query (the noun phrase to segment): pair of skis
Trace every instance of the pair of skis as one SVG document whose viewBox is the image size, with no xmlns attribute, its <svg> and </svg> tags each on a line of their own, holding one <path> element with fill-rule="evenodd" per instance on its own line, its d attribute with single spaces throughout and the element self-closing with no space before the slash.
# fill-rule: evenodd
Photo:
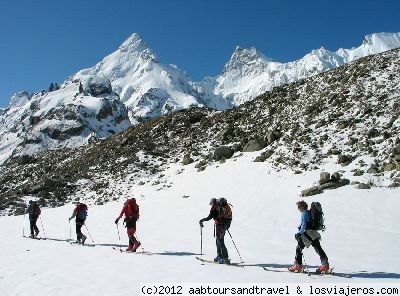
<svg viewBox="0 0 400 296">
<path fill-rule="evenodd" d="M 118 248 L 114 246 L 113 249 L 114 250 L 120 251 L 122 253 L 140 254 L 151 255 L 152 253 L 147 251 L 141 250 L 143 251 L 130 251 L 124 250 L 120 248 Z"/>
<path fill-rule="evenodd" d="M 83 244 L 79 242 L 75 241 L 71 240 L 73 241 L 67 241 L 71 244 L 69 245 L 78 246 L 82 246 L 91 247 L 95 247 L 95 245 L 93 244 L 87 244 L 85 243 Z"/>
<path fill-rule="evenodd" d="M 304 270 L 303 270 L 296 272 L 291 271 L 288 269 L 275 269 L 264 267 L 263 266 L 263 270 L 273 272 L 284 272 L 293 273 L 306 274 L 309 276 L 314 275 L 327 276 L 331 275 L 332 276 L 336 276 L 340 277 L 351 278 L 351 276 L 347 274 L 338 274 L 334 272 L 334 268 L 333 267 L 329 269 L 329 271 L 324 273 L 314 272 L 308 272 Z"/>
<path fill-rule="evenodd" d="M 194 257 L 198 260 L 204 263 L 210 263 L 215 264 L 228 266 L 241 267 L 243 268 L 245 266 L 239 264 L 242 264 L 240 263 L 232 262 L 228 264 L 221 264 L 218 262 L 212 261 L 214 260 L 205 259 L 198 257 Z"/>
<path fill-rule="evenodd" d="M 308 273 L 304 270 L 296 273 L 311 275 L 330 276 L 335 276 L 347 278 L 351 278 L 351 276 L 347 274 L 338 274 L 333 271 L 333 266 L 329 271 L 325 273 L 309 272 Z M 240 265 L 244 262 L 239 263 L 221 264 L 212 260 L 200 258 L 201 257 L 196 257 L 196 259 L 202 262 L 229 266 L 240 267 L 245 267 L 244 265 Z M 265 267 L 263 267 L 263 270 L 273 272 L 283 272 L 294 273 L 296 272 L 292 272 L 287 269 L 273 269 Z"/>
<path fill-rule="evenodd" d="M 42 240 L 40 239 L 46 240 L 46 238 L 37 237 L 25 236 L 26 235 L 22 236 L 25 238 L 31 239 Z"/>
</svg>

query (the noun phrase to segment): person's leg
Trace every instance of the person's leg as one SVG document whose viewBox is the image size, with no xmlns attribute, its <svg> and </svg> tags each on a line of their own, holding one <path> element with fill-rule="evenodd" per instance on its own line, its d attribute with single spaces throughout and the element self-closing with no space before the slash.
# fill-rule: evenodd
<svg viewBox="0 0 400 296">
<path fill-rule="evenodd" d="M 319 240 L 314 240 L 312 243 L 312 245 L 314 248 L 316 252 L 319 256 L 320 257 L 321 265 L 327 265 L 329 266 L 328 258 L 325 252 L 322 248 Z"/>
<path fill-rule="evenodd" d="M 136 239 L 134 235 L 135 233 L 135 228 L 133 227 L 129 227 L 128 229 L 127 227 L 127 232 L 129 240 L 129 246 L 133 248 L 133 247 L 137 240 Z"/>
<path fill-rule="evenodd" d="M 34 222 L 33 218 L 30 218 L 30 234 L 31 232 L 30 236 L 33 237 L 34 237 Z"/>
<path fill-rule="evenodd" d="M 220 224 L 216 224 L 216 232 L 217 246 L 218 256 L 223 260 L 228 260 L 229 258 L 228 252 L 224 242 L 225 232 L 226 232 L 225 225 Z"/>
<path fill-rule="evenodd" d="M 35 235 L 36 237 L 39 233 L 39 229 L 36 224 L 37 224 L 38 217 L 37 217 L 33 219 L 33 224 L 34 224 L 33 226 L 35 231 Z"/>
<path fill-rule="evenodd" d="M 302 265 L 303 255 L 302 250 L 303 250 L 305 246 L 303 242 L 300 240 L 297 245 L 296 250 L 295 260 L 294 263 L 298 265 Z"/>
<path fill-rule="evenodd" d="M 76 229 L 77 241 L 80 242 L 82 237 L 82 234 L 81 229 L 83 224 L 79 221 L 76 221 Z"/>
<path fill-rule="evenodd" d="M 302 259 L 303 261 L 303 255 L 302 250 L 306 247 L 301 239 L 301 237 L 297 237 L 299 238 L 296 238 L 298 243 L 296 247 L 296 253 L 294 263 L 294 265 L 289 268 L 289 271 L 296 272 L 301 272 L 303 268 Z"/>
<path fill-rule="evenodd" d="M 214 233 L 216 241 L 217 255 L 217 257 L 213 260 L 216 261 L 217 261 L 222 258 L 221 244 L 219 236 L 219 224 L 215 224 L 214 227 Z"/>
</svg>

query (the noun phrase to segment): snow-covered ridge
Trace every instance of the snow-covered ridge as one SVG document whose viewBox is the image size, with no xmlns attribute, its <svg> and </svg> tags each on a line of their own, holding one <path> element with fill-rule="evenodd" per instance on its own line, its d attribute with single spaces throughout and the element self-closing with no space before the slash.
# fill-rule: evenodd
<svg viewBox="0 0 400 296">
<path fill-rule="evenodd" d="M 74 148 L 100 138 L 105 138 L 113 134 L 123 131 L 131 125 L 128 116 L 126 108 L 120 101 L 117 95 L 112 93 L 110 82 L 102 77 L 91 76 L 78 82 L 71 83 L 58 90 L 50 92 L 41 92 L 31 96 L 24 91 L 13 96 L 5 112 L 0 119 L 0 164 L 12 155 L 34 154 L 44 150 L 61 148 L 65 147 Z"/>
<path fill-rule="evenodd" d="M 276 86 L 296 81 L 340 66 L 366 56 L 383 52 L 392 49 L 400 47 L 400 33 L 377 33 L 365 36 L 364 40 L 361 46 L 349 49 L 340 49 L 335 52 L 330 51 L 324 48 L 317 49 L 298 60 L 286 63 L 281 63 L 266 57 L 254 48 L 244 49 L 237 47 L 231 58 L 225 66 L 222 74 L 214 78 L 208 78 L 208 79 L 196 84 L 200 88 L 199 92 L 206 92 L 206 98 L 213 98 L 218 97 L 232 107 L 238 106 L 244 102 L 248 101 Z"/>
</svg>

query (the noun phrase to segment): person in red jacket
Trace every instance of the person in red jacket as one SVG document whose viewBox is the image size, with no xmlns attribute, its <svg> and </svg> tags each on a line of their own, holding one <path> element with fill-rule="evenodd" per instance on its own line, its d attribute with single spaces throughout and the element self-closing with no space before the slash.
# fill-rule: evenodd
<svg viewBox="0 0 400 296">
<path fill-rule="evenodd" d="M 140 241 L 138 241 L 134 235 L 135 235 L 136 229 L 136 223 L 139 217 L 139 207 L 136 202 L 136 198 L 131 198 L 126 201 L 118 217 L 115 221 L 115 224 L 118 224 L 120 218 L 124 215 L 125 215 L 124 221 L 127 228 L 127 232 L 129 240 L 129 247 L 125 250 L 135 252 L 140 245 L 141 245 Z"/>
</svg>

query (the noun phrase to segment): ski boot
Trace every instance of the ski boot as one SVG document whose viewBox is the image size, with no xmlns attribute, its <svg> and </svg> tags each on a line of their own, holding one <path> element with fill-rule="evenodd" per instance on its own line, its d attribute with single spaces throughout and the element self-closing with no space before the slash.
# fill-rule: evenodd
<svg viewBox="0 0 400 296">
<path fill-rule="evenodd" d="M 321 265 L 316 271 L 317 274 L 326 274 L 330 272 L 330 269 L 329 264 L 323 264 L 325 265 Z"/>
<path fill-rule="evenodd" d="M 39 230 L 35 231 L 34 239 L 35 237 L 36 239 L 39 233 Z"/>
<path fill-rule="evenodd" d="M 87 236 L 83 235 L 81 241 L 81 243 L 83 246 L 87 238 Z"/>
<path fill-rule="evenodd" d="M 125 251 L 129 252 L 133 252 L 134 248 L 134 246 L 133 245 L 129 245 L 127 249 Z"/>
<path fill-rule="evenodd" d="M 218 262 L 220 264 L 225 264 L 230 265 L 230 259 L 228 258 L 220 258 Z"/>
<path fill-rule="evenodd" d="M 213 260 L 214 262 L 218 262 L 221 260 L 219 259 L 223 259 L 219 256 L 215 257 Z"/>
<path fill-rule="evenodd" d="M 295 264 L 287 269 L 291 272 L 300 273 L 298 272 L 303 272 L 304 267 L 303 266 L 302 264 Z"/>
<path fill-rule="evenodd" d="M 142 246 L 141 245 L 140 241 L 136 241 L 133 247 L 133 250 L 131 251 L 135 252 L 136 252 L 136 250 L 140 247 L 138 246 Z"/>
</svg>

